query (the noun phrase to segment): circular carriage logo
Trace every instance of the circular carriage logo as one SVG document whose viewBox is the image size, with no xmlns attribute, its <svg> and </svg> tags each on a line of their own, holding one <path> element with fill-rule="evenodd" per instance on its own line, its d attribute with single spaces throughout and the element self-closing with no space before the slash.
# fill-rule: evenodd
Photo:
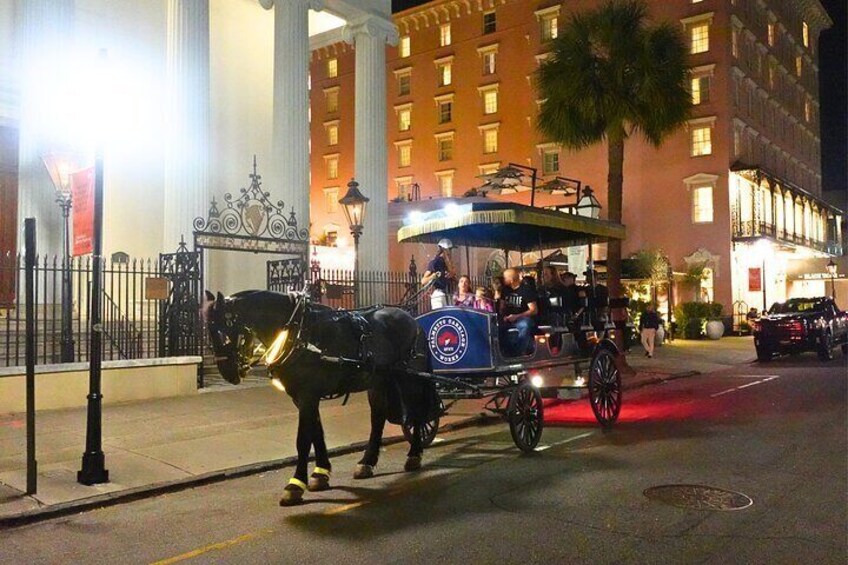
<svg viewBox="0 0 848 565">
<path fill-rule="evenodd" d="M 460 361 L 468 350 L 468 343 L 467 332 L 464 326 L 457 318 L 450 316 L 445 316 L 438 319 L 431 327 L 428 338 L 429 349 L 434 358 L 442 364 L 451 365 Z"/>
</svg>

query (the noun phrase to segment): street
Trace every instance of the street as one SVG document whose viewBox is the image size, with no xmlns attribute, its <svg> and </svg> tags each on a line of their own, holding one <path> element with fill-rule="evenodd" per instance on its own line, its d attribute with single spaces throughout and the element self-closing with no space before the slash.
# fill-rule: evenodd
<svg viewBox="0 0 848 565">
<path fill-rule="evenodd" d="M 846 358 L 838 353 L 834 361 L 822 364 L 812 354 L 780 359 L 768 364 L 750 364 L 626 392 L 620 422 L 609 432 L 597 428 L 586 400 L 550 408 L 539 452 L 522 456 L 512 444 L 507 427 L 500 423 L 444 434 L 425 454 L 425 468 L 419 473 L 402 473 L 406 445 L 387 447 L 372 481 L 354 481 L 351 477 L 358 455 L 335 458 L 331 491 L 307 494 L 304 506 L 279 508 L 278 497 L 292 470 L 288 468 L 0 532 L 0 563 L 325 563 L 467 563 L 518 562 L 844 563 L 848 554 L 846 398 Z M 674 484 L 704 485 L 743 493 L 754 501 L 748 508 L 726 511 L 683 508 L 648 499 L 642 492 L 651 487 Z"/>
</svg>

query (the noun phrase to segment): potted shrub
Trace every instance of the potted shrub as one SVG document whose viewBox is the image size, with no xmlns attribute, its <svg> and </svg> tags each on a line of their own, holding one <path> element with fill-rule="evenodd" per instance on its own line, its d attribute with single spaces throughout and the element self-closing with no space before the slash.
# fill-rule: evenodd
<svg viewBox="0 0 848 565">
<path fill-rule="evenodd" d="M 712 340 L 717 340 L 721 338 L 725 331 L 725 326 L 722 317 L 723 306 L 719 303 L 706 303 L 707 309 L 706 336 Z"/>
</svg>

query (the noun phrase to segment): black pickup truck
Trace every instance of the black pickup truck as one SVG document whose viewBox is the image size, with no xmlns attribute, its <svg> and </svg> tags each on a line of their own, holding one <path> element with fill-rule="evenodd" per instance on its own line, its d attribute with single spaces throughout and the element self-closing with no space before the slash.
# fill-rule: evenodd
<svg viewBox="0 0 848 565">
<path fill-rule="evenodd" d="M 848 314 L 837 307 L 833 299 L 828 297 L 818 298 L 794 298 L 782 303 L 774 303 L 767 314 L 753 323 L 753 332 L 758 361 L 769 361 L 776 355 L 798 353 L 804 351 L 816 351 L 820 359 L 825 360 L 833 359 L 833 348 L 840 344 L 844 354 L 848 355 Z"/>
</svg>

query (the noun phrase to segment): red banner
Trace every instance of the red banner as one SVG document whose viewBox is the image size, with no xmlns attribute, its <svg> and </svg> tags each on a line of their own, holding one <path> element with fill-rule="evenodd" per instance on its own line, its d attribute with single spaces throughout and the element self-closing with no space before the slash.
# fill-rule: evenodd
<svg viewBox="0 0 848 565">
<path fill-rule="evenodd" d="M 748 268 L 748 280 L 749 292 L 762 292 L 762 273 L 761 268 L 757 267 L 758 268 Z"/>
<path fill-rule="evenodd" d="M 77 256 L 93 253 L 94 198 L 94 180 L 95 176 L 94 167 L 90 167 L 71 174 L 71 181 L 73 220 L 73 238 L 72 255 Z"/>
</svg>

